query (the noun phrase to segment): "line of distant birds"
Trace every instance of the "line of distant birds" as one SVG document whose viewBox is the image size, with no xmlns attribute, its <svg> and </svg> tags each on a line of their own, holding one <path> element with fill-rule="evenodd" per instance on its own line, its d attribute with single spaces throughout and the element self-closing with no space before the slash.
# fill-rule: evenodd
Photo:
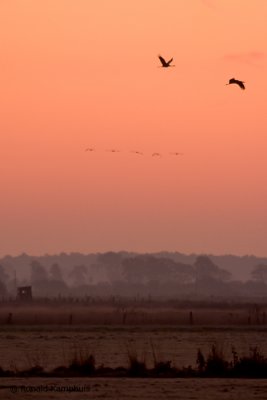
<svg viewBox="0 0 267 400">
<path fill-rule="evenodd" d="M 128 152 L 141 156 L 145 155 L 145 153 L 141 151 L 137 150 L 132 150 Z M 163 154 L 158 152 L 153 152 L 155 153 L 151 153 L 149 154 L 153 157 L 163 157 Z M 112 153 L 117 153 L 121 152 L 121 150 L 115 149 L 108 149 L 104 151 Z M 176 156 L 180 156 L 185 154 L 181 152 L 180 152 L 170 152 L 169 155 Z M 96 149 L 92 147 L 89 147 L 85 149 L 85 152 L 92 152 L 96 151 Z"/>
<path fill-rule="evenodd" d="M 161 65 L 160 67 L 166 68 L 171 67 L 175 67 L 175 65 L 171 65 L 173 58 L 172 58 L 168 61 L 166 61 L 160 54 L 158 57 L 161 63 Z M 236 78 L 231 78 L 227 84 L 226 85 L 236 84 L 243 90 L 245 90 L 245 86 L 244 84 L 245 82 L 240 80 L 234 79 Z"/>
<path fill-rule="evenodd" d="M 164 68 L 175 67 L 175 65 L 171 64 L 173 60 L 173 58 L 172 58 L 168 61 L 166 61 L 161 55 L 157 55 L 161 63 L 160 67 Z M 232 77 L 226 85 L 237 84 L 242 90 L 246 90 L 245 89 L 244 81 L 238 80 Z M 129 152 L 138 155 L 142 156 L 145 154 L 142 152 L 137 150 L 134 150 Z M 168 154 L 175 156 L 179 156 L 184 154 L 185 153 L 177 152 L 171 152 Z M 153 157 L 162 157 L 162 153 L 155 152 L 150 155 Z M 117 153 L 121 151 L 117 149 L 108 149 L 110 150 L 106 150 L 106 152 Z M 90 147 L 89 147 L 84 150 L 87 152 L 94 152 L 95 150 L 94 148 Z"/>
</svg>

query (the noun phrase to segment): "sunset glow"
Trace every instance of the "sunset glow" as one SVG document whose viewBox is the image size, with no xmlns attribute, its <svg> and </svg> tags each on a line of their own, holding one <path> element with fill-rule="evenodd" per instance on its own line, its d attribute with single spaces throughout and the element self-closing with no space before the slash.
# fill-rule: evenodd
<svg viewBox="0 0 267 400">
<path fill-rule="evenodd" d="M 86 0 L 2 0 L 0 6 L 1 91 L 0 102 L 0 155 L 1 159 L 0 256 L 25 252 L 33 255 L 74 251 L 87 252 L 130 250 L 142 252 L 172 250 L 188 253 L 247 254 L 266 256 L 267 218 L 267 159 L 266 155 L 267 139 L 267 52 L 266 48 L 267 26 L 267 4 L 266 0 Z M 167 60 L 173 57 L 174 68 L 160 68 L 159 53 Z M 232 77 L 245 81 L 246 91 L 235 85 L 225 86 Z M 153 157 L 152 153 L 160 153 L 161 157 Z"/>
</svg>

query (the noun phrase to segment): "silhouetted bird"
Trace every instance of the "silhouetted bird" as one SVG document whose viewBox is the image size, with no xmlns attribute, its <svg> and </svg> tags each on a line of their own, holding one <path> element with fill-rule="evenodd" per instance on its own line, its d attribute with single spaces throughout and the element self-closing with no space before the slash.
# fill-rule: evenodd
<svg viewBox="0 0 267 400">
<path fill-rule="evenodd" d="M 109 150 L 105 150 L 108 152 L 116 153 L 120 151 L 116 149 L 111 149 Z"/>
<path fill-rule="evenodd" d="M 245 90 L 245 86 L 244 84 L 245 82 L 238 80 L 234 79 L 236 78 L 231 78 L 229 81 L 229 83 L 225 85 L 236 84 L 242 89 Z"/>
<path fill-rule="evenodd" d="M 167 68 L 168 67 L 173 67 L 176 65 L 170 65 L 173 60 L 173 58 L 172 58 L 168 61 L 166 61 L 163 57 L 159 55 L 160 56 L 158 56 L 160 60 L 162 65 L 161 67 Z"/>
<path fill-rule="evenodd" d="M 143 152 L 137 151 L 131 151 L 132 153 L 140 155 L 143 155 Z"/>
<path fill-rule="evenodd" d="M 94 151 L 94 148 L 86 148 L 85 151 L 90 151 L 90 152 Z"/>
<path fill-rule="evenodd" d="M 169 154 L 177 156 L 179 155 L 183 155 L 185 153 L 177 152 L 172 152 Z"/>
</svg>

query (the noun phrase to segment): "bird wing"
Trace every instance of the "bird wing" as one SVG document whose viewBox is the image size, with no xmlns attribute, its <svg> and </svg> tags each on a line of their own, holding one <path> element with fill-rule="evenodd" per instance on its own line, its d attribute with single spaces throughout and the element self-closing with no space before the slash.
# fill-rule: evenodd
<svg viewBox="0 0 267 400">
<path fill-rule="evenodd" d="M 243 81 L 237 81 L 236 83 L 238 84 L 241 89 L 245 90 L 245 86 Z"/>
<path fill-rule="evenodd" d="M 169 66 L 170 64 L 173 60 L 173 58 L 171 58 L 167 63 Z"/>
<path fill-rule="evenodd" d="M 163 66 L 167 66 L 168 64 L 163 57 L 159 55 L 160 56 L 158 56 Z"/>
</svg>

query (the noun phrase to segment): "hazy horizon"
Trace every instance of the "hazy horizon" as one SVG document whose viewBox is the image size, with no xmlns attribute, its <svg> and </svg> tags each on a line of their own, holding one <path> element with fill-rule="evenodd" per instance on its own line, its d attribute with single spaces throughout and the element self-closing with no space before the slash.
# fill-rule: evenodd
<svg viewBox="0 0 267 400">
<path fill-rule="evenodd" d="M 31 253 L 24 251 L 19 253 L 11 254 L 0 254 L 0 258 L 8 257 L 9 256 L 14 257 L 18 257 L 22 255 L 26 255 L 30 257 L 58 256 L 62 254 L 66 254 L 68 255 L 73 254 L 90 255 L 96 254 L 119 253 L 127 253 L 132 254 L 130 253 L 139 254 L 153 254 L 168 253 L 173 254 L 177 253 L 186 256 L 196 256 L 201 255 L 219 257 L 225 257 L 230 256 L 243 258 L 245 257 L 267 258 L 267 255 L 247 254 L 225 253 L 199 252 L 201 253 L 191 251 L 193 252 L 185 252 L 178 250 L 165 250 L 167 249 L 152 251 L 141 251 L 128 249 L 124 249 L 116 250 L 109 249 L 105 250 L 98 251 L 98 250 L 93 251 L 64 250 L 53 253 L 49 253 L 45 252 L 41 253 Z"/>
<path fill-rule="evenodd" d="M 0 256 L 20 254 L 58 254 L 62 252 L 79 252 L 83 253 L 127 250 L 141 252 L 178 251 L 187 254 L 222 254 L 266 256 L 267 217 L 266 154 L 266 89 L 267 85 L 266 68 L 267 0 L 248 2 L 237 0 L 191 0 L 185 1 L 165 0 L 100 0 L 87 2 L 83 0 L 15 0 L 0 3 L 1 91 L 0 106 L 1 208 Z M 160 68 L 159 54 L 168 60 L 173 57 L 174 68 Z M 226 83 L 233 77 L 245 82 L 246 90 Z"/>
</svg>

